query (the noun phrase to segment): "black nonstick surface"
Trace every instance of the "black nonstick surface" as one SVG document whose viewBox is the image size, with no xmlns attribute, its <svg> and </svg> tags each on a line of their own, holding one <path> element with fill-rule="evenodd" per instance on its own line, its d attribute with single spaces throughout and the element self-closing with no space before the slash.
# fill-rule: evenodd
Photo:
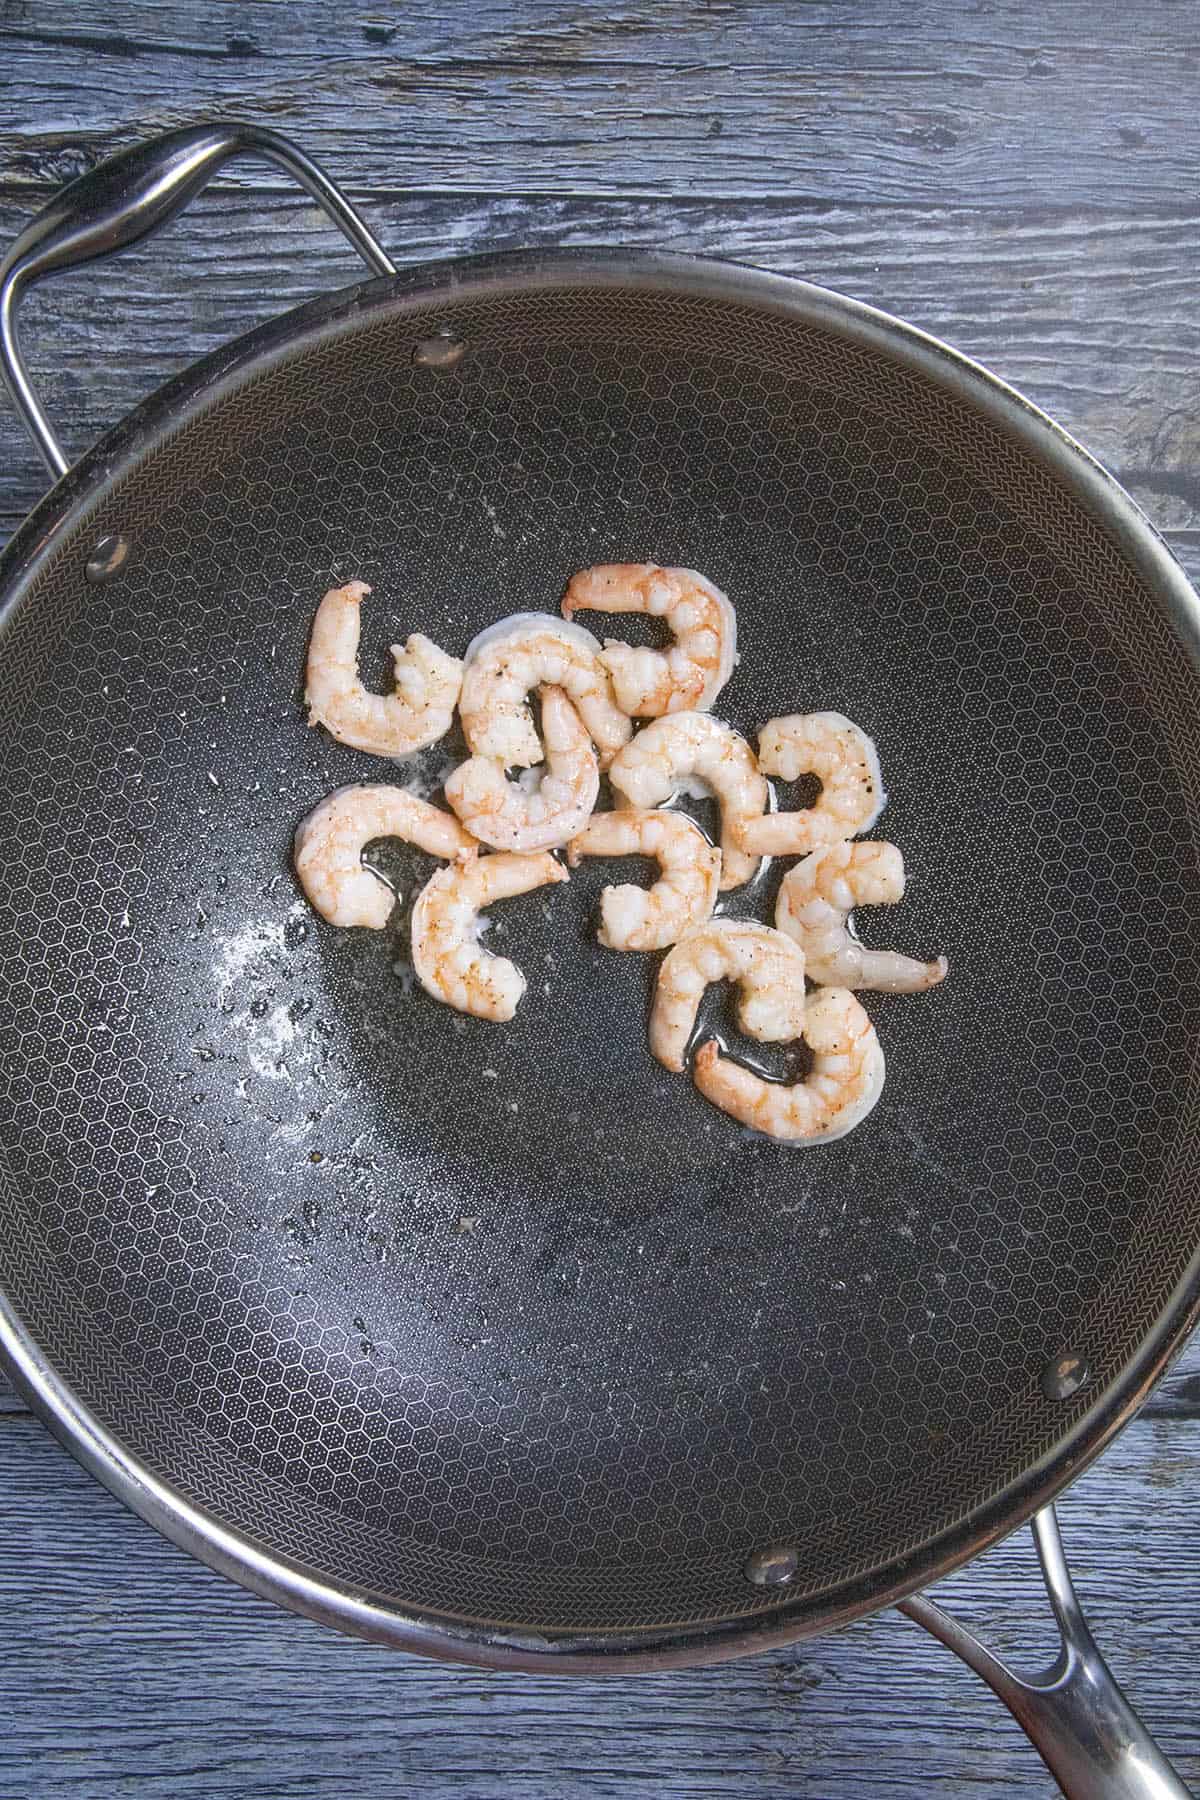
<svg viewBox="0 0 1200 1800">
<path fill-rule="evenodd" d="M 101 1426 L 194 1507 L 321 1580 L 412 1614 L 545 1634 L 666 1632 L 784 1609 L 816 1620 L 832 1595 L 929 1571 L 949 1541 L 1101 1430 L 1103 1409 L 1173 1305 L 1198 1243 L 1194 1045 L 1200 1002 L 1195 834 L 1200 682 L 1149 581 L 1035 442 L 1004 426 L 959 367 L 917 369 L 908 340 L 858 337 L 823 303 L 688 291 L 679 272 L 593 284 L 463 272 L 423 301 L 375 286 L 239 377 L 191 394 L 177 429 L 125 458 L 14 589 L 3 644 L 0 1279 L 22 1328 Z M 613 866 L 587 862 L 565 886 L 497 907 L 490 937 L 530 978 L 516 1021 L 501 1028 L 441 1008 L 414 986 L 403 903 L 435 865 L 394 845 L 379 852 L 402 896 L 390 932 L 336 931 L 309 912 L 289 867 L 295 822 L 331 788 L 353 780 L 417 780 L 434 799 L 456 747 L 441 745 L 399 771 L 306 728 L 300 693 L 308 626 L 327 585 L 365 578 L 363 672 L 383 687 L 387 644 L 417 628 L 454 653 L 496 616 L 556 604 L 573 569 L 629 557 L 700 567 L 734 599 L 743 654 L 716 710 L 749 735 L 774 713 L 837 707 L 877 740 L 890 804 L 874 833 L 902 846 L 911 884 L 902 907 L 862 919 L 868 941 L 951 958 L 950 981 L 930 995 L 867 997 L 889 1064 L 882 1101 L 862 1128 L 832 1146 L 790 1151 L 751 1137 L 651 1060 L 644 1028 L 657 959 L 598 948 L 593 906 Z M 746 1556 L 772 1542 L 796 1547 L 798 1574 L 785 1591 L 748 1584 Z M 1092 1383 L 1066 1404 L 1043 1394 L 1041 1371 L 1064 1348 L 1087 1357 Z M 84 580 L 88 549 L 104 529 L 128 535 L 129 564 L 106 586 Z M 469 345 L 456 368 L 415 364 L 413 343 L 448 323 Z M 732 906 L 770 919 L 780 866 Z"/>
</svg>

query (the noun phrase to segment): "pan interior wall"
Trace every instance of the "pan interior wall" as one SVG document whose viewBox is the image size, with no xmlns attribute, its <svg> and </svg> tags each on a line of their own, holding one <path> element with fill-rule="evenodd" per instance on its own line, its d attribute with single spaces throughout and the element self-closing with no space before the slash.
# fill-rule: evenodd
<svg viewBox="0 0 1200 1800">
<path fill-rule="evenodd" d="M 43 1348 L 101 1420 L 187 1497 L 287 1558 L 412 1610 L 541 1628 L 631 1629 L 747 1614 L 779 1603 L 741 1579 L 746 1552 L 767 1541 L 799 1546 L 791 1605 L 908 1556 L 1022 1476 L 1078 1415 L 1043 1398 L 1038 1372 L 1064 1346 L 1087 1355 L 1101 1383 L 1126 1363 L 1195 1246 L 1196 811 L 1198 682 L 1155 604 L 1097 526 L 1018 445 L 899 365 L 810 325 L 672 294 L 470 296 L 441 311 L 384 310 L 238 389 L 138 463 L 23 597 L 0 661 L 3 712 L 0 1278 Z M 717 710 L 747 734 L 778 713 L 836 707 L 875 736 L 890 802 L 876 832 L 903 848 L 911 887 L 901 908 L 863 915 L 867 941 L 950 958 L 950 981 L 931 995 L 866 997 L 889 1063 L 884 1098 L 864 1127 L 832 1146 L 790 1152 L 748 1136 L 650 1058 L 645 1029 L 657 958 L 605 952 L 593 937 L 599 888 L 628 872 L 590 861 L 565 886 L 498 907 L 487 943 L 524 968 L 529 991 L 512 1026 L 491 1026 L 437 1007 L 412 981 L 405 906 L 433 866 L 412 851 L 387 853 L 401 899 L 387 933 L 337 932 L 309 913 L 289 869 L 294 825 L 328 790 L 352 780 L 416 782 L 433 797 L 461 746 L 442 745 L 398 770 L 306 729 L 300 695 L 308 625 L 323 589 L 353 576 L 368 580 L 361 667 L 382 688 L 388 643 L 420 629 L 453 653 L 499 615 L 555 607 L 571 571 L 625 558 L 697 566 L 738 608 L 741 660 Z M 104 588 L 84 582 L 86 547 L 105 528 L 130 536 L 128 573 Z M 455 370 L 415 367 L 411 344 L 449 318 L 471 347 Z M 778 867 L 729 908 L 771 920 Z"/>
</svg>

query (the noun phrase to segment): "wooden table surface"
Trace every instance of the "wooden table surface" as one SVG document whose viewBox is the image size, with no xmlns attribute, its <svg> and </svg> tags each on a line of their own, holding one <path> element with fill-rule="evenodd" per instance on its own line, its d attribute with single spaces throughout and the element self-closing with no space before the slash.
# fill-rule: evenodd
<svg viewBox="0 0 1200 1800">
<path fill-rule="evenodd" d="M 1188 4 L 1102 0 L 865 0 L 865 4 L 743 4 L 738 0 L 540 0 L 358 6 L 0 0 L 0 231 L 7 240 L 64 180 L 141 135 L 209 116 L 242 116 L 289 132 L 344 183 L 400 262 L 516 245 L 622 242 L 720 254 L 809 277 L 900 314 L 978 357 L 1054 414 L 1116 472 L 1200 579 L 1200 136 L 1196 121 L 1200 20 Z M 576 1796 L 849 1797 L 1047 1795 L 1053 1785 L 1013 1723 L 968 1672 L 895 1614 L 780 1653 L 702 1672 L 576 1683 L 448 1669 L 333 1636 L 222 1581 L 161 1540 L 88 1479 L 0 1386 L 0 1796 L 83 1800 L 410 1796 L 575 1800 Z M 154 242 L 56 283 L 26 306 L 28 356 L 66 445 L 75 452 L 169 373 L 251 323 L 358 273 L 351 257 L 308 202 L 262 164 L 241 165 Z M 1059 1509 L 1083 1598 L 1114 1669 L 1185 1776 L 1200 1786 L 1200 1555 L 1200 1345 Z M 943 1595 L 1006 1653 L 1035 1663 L 1052 1641 L 1023 1534 L 943 1585 Z M 43 476 L 12 415 L 0 408 L 0 533 L 7 534 L 42 491 Z"/>
</svg>

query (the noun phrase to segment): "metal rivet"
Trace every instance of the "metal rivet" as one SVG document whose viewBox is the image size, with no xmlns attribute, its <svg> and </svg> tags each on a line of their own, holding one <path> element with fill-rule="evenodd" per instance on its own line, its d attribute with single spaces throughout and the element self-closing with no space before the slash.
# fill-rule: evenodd
<svg viewBox="0 0 1200 1800">
<path fill-rule="evenodd" d="M 122 570 L 129 556 L 130 546 L 128 539 L 118 533 L 102 536 L 95 545 L 87 561 L 85 570 L 87 581 L 98 584 L 111 580 Z"/>
<path fill-rule="evenodd" d="M 466 341 L 446 329 L 428 337 L 417 341 L 412 352 L 412 360 L 416 365 L 440 370 L 454 368 L 465 356 L 468 346 Z"/>
<path fill-rule="evenodd" d="M 798 1569 L 798 1555 L 794 1548 L 783 1545 L 773 1545 L 754 1552 L 748 1558 L 744 1566 L 745 1578 L 755 1585 L 766 1587 L 781 1586 L 791 1581 Z"/>
<path fill-rule="evenodd" d="M 1091 1378 L 1090 1366 L 1082 1356 L 1072 1352 L 1063 1352 L 1051 1360 L 1043 1369 L 1041 1383 L 1044 1392 L 1051 1400 L 1064 1400 L 1070 1398 L 1086 1385 Z"/>
</svg>

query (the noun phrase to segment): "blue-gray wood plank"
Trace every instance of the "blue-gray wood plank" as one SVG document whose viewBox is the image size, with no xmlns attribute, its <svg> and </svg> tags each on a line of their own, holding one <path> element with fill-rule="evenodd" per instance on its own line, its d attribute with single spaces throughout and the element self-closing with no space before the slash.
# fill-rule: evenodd
<svg viewBox="0 0 1200 1800">
<path fill-rule="evenodd" d="M 1199 31 L 1192 8 L 1169 1 L 1059 0 L 1050 8 L 1004 0 L 874 0 L 870 6 L 643 0 L 603 9 L 580 0 L 446 0 L 436 9 L 253 4 L 0 0 L 0 237 L 9 238 L 61 180 L 148 131 L 226 112 L 289 130 L 344 181 L 400 260 L 524 243 L 634 242 L 725 254 L 817 279 L 902 314 L 980 357 L 1048 408 L 1118 472 L 1200 579 L 1200 210 L 1196 198 Z M 456 1800 L 650 1800 L 650 1796 L 1045 1796 L 1052 1784 L 1012 1723 L 968 1673 L 895 1615 L 792 1650 L 705 1672 L 580 1684 L 447 1669 L 336 1638 L 224 1583 L 157 1538 L 82 1474 L 0 1384 L 0 1797 L 20 1800 L 243 1796 L 454 1796 Z M 247 163 L 155 242 L 64 280 L 28 303 L 29 356 L 66 443 L 77 449 L 168 373 L 233 332 L 356 272 L 342 245 L 273 171 Z M 1114 1667 L 1186 1776 L 1200 1786 L 1200 1561 L 1194 1545 L 1200 1467 L 1200 1345 L 1196 1345 L 1115 1447 L 1061 1503 L 1083 1596 Z M 1018 1537 L 945 1584 L 945 1596 L 1010 1654 L 1037 1657 L 1048 1644 L 1029 1547 Z M 0 409 L 0 534 L 6 534 L 41 491 L 42 479 L 11 414 Z"/>
</svg>

